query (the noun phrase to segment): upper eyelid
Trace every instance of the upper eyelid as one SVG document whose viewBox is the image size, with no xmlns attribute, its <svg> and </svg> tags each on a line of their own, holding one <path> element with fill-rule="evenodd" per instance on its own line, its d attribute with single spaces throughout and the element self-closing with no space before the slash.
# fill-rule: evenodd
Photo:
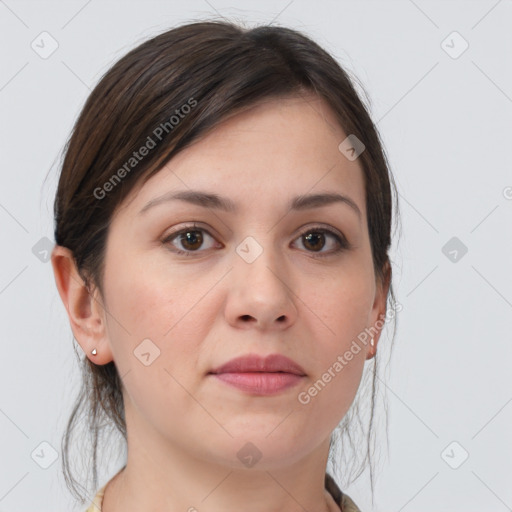
<svg viewBox="0 0 512 512">
<path fill-rule="evenodd" d="M 308 226 L 307 224 L 298 228 L 298 232 L 297 236 L 301 236 L 304 232 L 313 231 L 316 229 L 319 231 L 324 231 L 331 234 L 336 235 L 342 238 L 346 238 L 344 234 L 339 230 L 333 227 L 327 226 L 320 224 L 315 224 L 312 226 Z M 164 240 L 174 237 L 184 232 L 193 230 L 204 231 L 214 238 L 217 236 L 210 232 L 210 229 L 194 223 L 194 224 L 187 225 L 172 232 L 164 236 Z"/>
<path fill-rule="evenodd" d="M 316 224 L 312 226 L 310 226 L 306 225 L 300 228 L 299 229 L 299 236 L 304 233 L 309 231 L 313 231 L 317 230 L 321 232 L 326 232 L 331 234 L 336 235 L 342 238 L 345 238 L 344 233 L 339 230 L 333 227 L 329 227 L 321 224 Z"/>
<path fill-rule="evenodd" d="M 194 224 L 187 225 L 172 232 L 168 234 L 164 235 L 163 240 L 164 242 L 172 239 L 185 232 L 190 231 L 203 231 L 216 240 L 217 236 L 211 233 L 210 229 L 194 223 Z"/>
</svg>

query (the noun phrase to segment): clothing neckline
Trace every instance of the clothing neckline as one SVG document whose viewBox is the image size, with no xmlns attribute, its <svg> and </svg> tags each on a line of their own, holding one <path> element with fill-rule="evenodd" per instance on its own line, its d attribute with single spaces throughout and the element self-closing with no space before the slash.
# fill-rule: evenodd
<svg viewBox="0 0 512 512">
<path fill-rule="evenodd" d="M 333 498 L 336 504 L 340 508 L 340 512 L 359 512 L 359 510 L 348 496 L 342 492 L 332 476 L 326 472 L 325 475 L 324 486 L 325 488 Z M 107 486 L 110 481 L 100 488 L 94 498 L 93 502 L 86 512 L 99 512 L 101 511 L 104 494 Z M 350 504 L 347 511 L 344 504 Z"/>
</svg>

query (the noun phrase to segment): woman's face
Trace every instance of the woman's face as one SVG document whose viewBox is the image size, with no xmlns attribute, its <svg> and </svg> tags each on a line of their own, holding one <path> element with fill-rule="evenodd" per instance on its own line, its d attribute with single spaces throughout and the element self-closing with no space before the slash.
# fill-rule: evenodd
<svg viewBox="0 0 512 512">
<path fill-rule="evenodd" d="M 325 442 L 347 411 L 358 389 L 369 346 L 356 338 L 384 314 L 386 290 L 380 290 L 375 280 L 367 224 L 363 173 L 357 159 L 351 161 L 337 148 L 348 135 L 342 132 L 327 105 L 314 96 L 267 101 L 218 125 L 211 133 L 173 158 L 165 167 L 129 197 L 113 217 L 108 236 L 104 274 L 105 340 L 123 380 L 126 416 L 132 419 L 131 431 L 187 451 L 200 459 L 241 467 L 245 452 L 261 453 L 260 468 L 271 468 L 297 461 Z M 253 376 L 214 375 L 209 373 L 232 359 L 246 355 L 283 354 L 302 367 L 304 376 L 260 375 L 258 388 Z M 309 196 L 336 193 L 350 200 L 306 200 Z M 361 349 L 349 360 L 343 357 L 356 340 Z M 194 202 L 192 192 L 212 197 Z M 246 387 L 231 385 L 228 377 L 245 383 Z M 169 199 L 173 194 L 188 194 L 188 199 Z"/>
</svg>

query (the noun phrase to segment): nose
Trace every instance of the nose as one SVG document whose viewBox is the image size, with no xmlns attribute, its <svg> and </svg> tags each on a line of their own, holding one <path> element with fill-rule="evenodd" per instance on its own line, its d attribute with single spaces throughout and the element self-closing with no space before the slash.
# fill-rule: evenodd
<svg viewBox="0 0 512 512">
<path fill-rule="evenodd" d="M 293 286 L 281 260 L 269 249 L 265 249 L 254 261 L 248 262 L 238 255 L 234 253 L 234 265 L 229 279 L 230 283 L 225 308 L 225 315 L 229 324 L 235 327 L 244 329 L 255 328 L 262 331 L 273 330 L 283 330 L 291 326 L 296 320 L 298 312 L 295 303 L 296 296 L 293 292 Z"/>
</svg>

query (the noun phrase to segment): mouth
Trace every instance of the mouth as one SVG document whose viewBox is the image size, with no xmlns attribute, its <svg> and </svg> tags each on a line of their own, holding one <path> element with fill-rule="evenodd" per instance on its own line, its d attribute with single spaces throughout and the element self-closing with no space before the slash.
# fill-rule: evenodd
<svg viewBox="0 0 512 512">
<path fill-rule="evenodd" d="M 251 394 L 266 396 L 277 394 L 297 385 L 306 377 L 306 373 L 300 365 L 291 359 L 280 354 L 274 354 L 264 357 L 254 354 L 250 354 L 232 360 L 213 370 L 209 374 L 225 384 Z"/>
</svg>

